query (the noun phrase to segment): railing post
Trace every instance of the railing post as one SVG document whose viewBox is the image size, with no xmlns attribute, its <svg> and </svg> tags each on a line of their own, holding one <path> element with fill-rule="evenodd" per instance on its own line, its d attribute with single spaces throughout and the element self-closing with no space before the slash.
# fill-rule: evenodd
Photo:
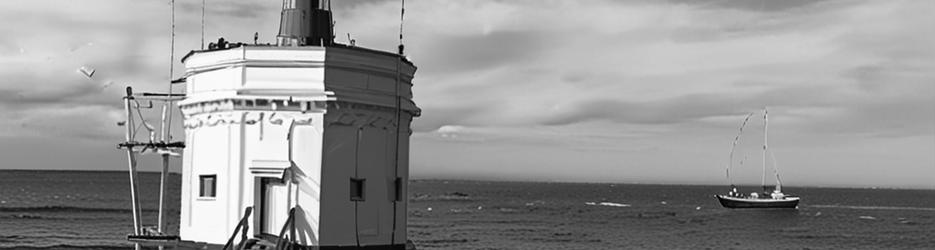
<svg viewBox="0 0 935 250">
<path fill-rule="evenodd" d="M 231 236 L 223 248 L 225 250 L 230 249 L 231 246 L 233 246 L 233 242 L 237 235 L 239 230 L 243 227 L 244 232 L 243 235 L 244 239 L 246 236 L 246 231 L 248 227 L 247 223 L 250 215 L 252 211 L 252 207 L 248 207 L 245 209 L 245 213 L 244 215 L 235 228 Z M 241 244 L 245 243 L 242 240 Z"/>
<path fill-rule="evenodd" d="M 275 249 L 279 250 L 280 249 L 285 249 L 283 243 L 295 242 L 295 231 L 294 220 L 295 206 L 289 210 L 289 215 L 280 232 Z M 285 242 L 283 241 L 285 234 L 287 228 L 291 228 L 290 233 L 290 237 L 289 241 Z"/>
<path fill-rule="evenodd" d="M 135 135 L 131 103 L 134 99 L 132 89 L 129 85 L 126 89 L 126 95 L 124 98 L 124 102 L 125 112 L 127 119 L 124 125 L 126 128 L 126 137 L 129 174 L 133 220 L 134 224 L 134 235 L 140 235 L 143 233 L 141 221 L 141 211 L 138 190 L 138 185 L 139 179 L 137 173 L 136 159 L 132 144 Z"/>
<path fill-rule="evenodd" d="M 243 245 L 244 244 L 245 244 L 247 240 L 247 236 L 249 228 L 249 227 L 248 223 L 245 223 L 241 232 L 241 242 L 237 245 L 239 245 L 238 249 L 242 249 Z M 245 222 L 247 221 L 246 219 Z"/>
</svg>

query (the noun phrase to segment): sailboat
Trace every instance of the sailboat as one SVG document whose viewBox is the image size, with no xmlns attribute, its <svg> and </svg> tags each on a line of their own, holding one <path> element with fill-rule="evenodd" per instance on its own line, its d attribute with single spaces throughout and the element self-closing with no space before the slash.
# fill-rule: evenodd
<svg viewBox="0 0 935 250">
<path fill-rule="evenodd" d="M 766 177 L 766 159 L 768 151 L 768 110 L 764 108 L 764 132 L 763 155 L 763 177 L 761 181 L 763 192 L 761 193 L 754 192 L 749 194 L 744 194 L 739 192 L 729 176 L 733 158 L 733 148 L 731 151 L 731 163 L 728 164 L 727 172 L 727 176 L 730 187 L 730 191 L 725 195 L 716 195 L 721 205 L 728 208 L 797 208 L 800 198 L 796 196 L 784 194 L 782 191 L 781 181 L 777 165 L 773 164 L 776 181 L 775 189 L 767 186 L 765 181 Z M 735 139 L 733 145 L 735 147 L 746 123 L 753 114 L 752 113 L 746 117 L 740 129 L 740 133 Z"/>
</svg>

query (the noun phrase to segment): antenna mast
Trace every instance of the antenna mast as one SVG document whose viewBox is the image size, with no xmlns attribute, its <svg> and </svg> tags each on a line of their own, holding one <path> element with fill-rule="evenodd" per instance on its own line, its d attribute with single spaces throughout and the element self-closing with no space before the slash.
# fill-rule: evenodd
<svg viewBox="0 0 935 250">
<path fill-rule="evenodd" d="M 171 15 L 170 20 L 170 49 L 168 94 L 162 108 L 161 135 L 161 142 L 164 144 L 171 140 L 170 131 L 172 111 L 170 107 L 172 103 L 171 98 L 173 91 L 173 86 L 172 82 L 174 75 L 174 51 L 175 29 L 175 0 L 170 0 L 170 11 Z M 160 179 L 160 185 L 157 232 L 161 233 L 165 233 L 166 228 L 165 211 L 165 195 L 167 184 L 167 176 L 169 161 L 169 156 L 168 149 L 164 148 L 165 152 L 161 152 L 163 164 Z"/>
<path fill-rule="evenodd" d="M 206 0 L 202 0 L 202 6 L 201 25 L 201 50 L 204 50 L 205 42 L 204 43 L 205 33 L 205 14 L 206 4 Z"/>
<path fill-rule="evenodd" d="M 404 55 L 403 33 L 404 16 L 405 12 L 405 0 L 401 0 L 400 24 L 399 35 L 399 39 L 398 54 L 400 55 Z"/>
</svg>

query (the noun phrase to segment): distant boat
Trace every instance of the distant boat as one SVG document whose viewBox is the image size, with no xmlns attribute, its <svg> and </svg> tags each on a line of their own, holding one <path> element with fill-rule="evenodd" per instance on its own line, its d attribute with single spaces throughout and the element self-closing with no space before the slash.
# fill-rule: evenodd
<svg viewBox="0 0 935 250">
<path fill-rule="evenodd" d="M 797 208 L 800 198 L 797 196 L 787 195 L 782 192 L 781 185 L 781 180 L 779 176 L 778 166 L 774 163 L 774 171 L 776 179 L 775 189 L 765 185 L 766 167 L 766 160 L 768 149 L 767 143 L 768 111 L 764 108 L 764 133 L 763 156 L 763 177 L 761 183 L 763 189 L 763 193 L 755 193 L 745 194 L 738 192 L 737 188 L 733 183 L 730 177 L 730 173 L 733 157 L 733 148 L 731 151 L 731 163 L 728 164 L 727 172 L 727 176 L 730 186 L 730 190 L 727 195 L 716 195 L 721 205 L 727 208 Z M 743 127 L 752 115 L 752 113 L 746 117 L 740 129 L 742 135 Z M 734 140 L 733 146 L 736 146 L 740 133 Z"/>
</svg>

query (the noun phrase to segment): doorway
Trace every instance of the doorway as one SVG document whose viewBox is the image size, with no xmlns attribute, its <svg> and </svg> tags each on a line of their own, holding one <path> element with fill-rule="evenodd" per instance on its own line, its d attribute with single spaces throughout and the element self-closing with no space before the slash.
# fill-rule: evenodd
<svg viewBox="0 0 935 250">
<path fill-rule="evenodd" d="M 258 196 L 259 204 L 259 221 L 255 224 L 259 226 L 258 231 L 260 236 L 270 236 L 277 237 L 280 231 L 288 218 L 288 189 L 286 184 L 281 178 L 259 178 Z"/>
</svg>

